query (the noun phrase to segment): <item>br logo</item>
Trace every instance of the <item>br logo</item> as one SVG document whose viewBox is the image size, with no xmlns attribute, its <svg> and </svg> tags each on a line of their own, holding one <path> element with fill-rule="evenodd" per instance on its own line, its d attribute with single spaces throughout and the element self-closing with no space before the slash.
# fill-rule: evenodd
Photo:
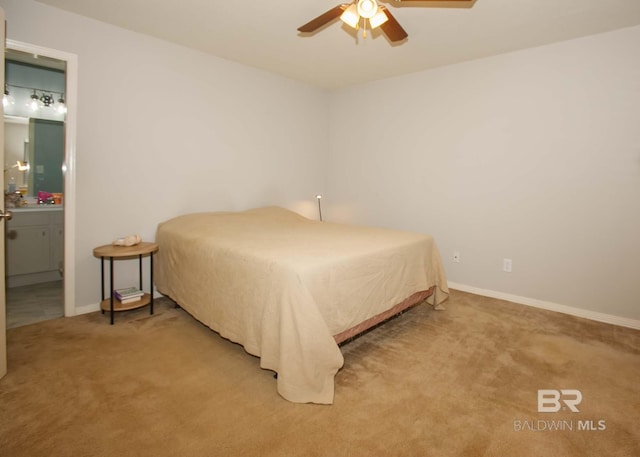
<svg viewBox="0 0 640 457">
<path fill-rule="evenodd" d="M 557 412 L 568 407 L 571 411 L 576 413 L 580 411 L 576 406 L 582 402 L 582 395 L 579 390 L 571 389 L 553 390 L 555 389 L 543 389 L 538 391 L 538 412 Z M 562 407 L 564 403 L 567 407 Z"/>
</svg>

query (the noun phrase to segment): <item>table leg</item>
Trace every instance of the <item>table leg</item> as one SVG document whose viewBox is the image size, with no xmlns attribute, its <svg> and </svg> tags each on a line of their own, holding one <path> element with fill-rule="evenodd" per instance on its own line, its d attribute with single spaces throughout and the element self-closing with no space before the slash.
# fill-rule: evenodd
<svg viewBox="0 0 640 457">
<path fill-rule="evenodd" d="M 153 252 L 151 252 L 150 255 L 150 314 L 154 314 L 154 306 L 153 279 Z"/>
<path fill-rule="evenodd" d="M 143 260 L 143 256 L 141 253 L 139 256 L 139 288 L 142 292 L 143 288 L 143 284 L 142 273 L 143 268 L 142 264 Z"/>
<path fill-rule="evenodd" d="M 113 261 L 114 261 L 113 257 L 110 257 L 110 278 L 109 282 L 110 290 L 110 324 L 113 325 L 114 323 L 114 303 L 113 282 Z"/>
<path fill-rule="evenodd" d="M 104 256 L 100 256 L 101 262 L 101 304 L 104 299 L 105 299 L 104 292 L 104 260 L 105 260 Z M 104 314 L 104 308 L 103 310 L 101 305 L 101 313 Z"/>
</svg>

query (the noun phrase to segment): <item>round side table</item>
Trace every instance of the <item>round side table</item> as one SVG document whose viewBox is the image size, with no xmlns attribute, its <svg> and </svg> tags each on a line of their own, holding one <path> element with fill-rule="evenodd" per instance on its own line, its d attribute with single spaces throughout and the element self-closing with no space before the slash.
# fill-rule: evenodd
<svg viewBox="0 0 640 457">
<path fill-rule="evenodd" d="M 114 312 L 136 309 L 150 304 L 150 314 L 153 314 L 153 254 L 158 251 L 158 244 L 150 242 L 142 242 L 133 246 L 117 246 L 110 244 L 97 247 L 93 250 L 93 255 L 101 259 L 101 302 L 100 306 L 103 313 L 106 311 L 110 311 L 110 324 L 114 325 Z M 139 258 L 139 277 L 140 291 L 143 287 L 142 282 L 142 260 L 144 256 L 149 256 L 150 274 L 150 278 L 149 293 L 144 293 L 143 297 L 139 300 L 131 303 L 122 303 L 114 296 L 113 287 L 114 265 L 114 260 L 134 259 Z M 107 259 L 109 260 L 109 296 L 105 297 L 105 270 L 104 266 Z"/>
</svg>

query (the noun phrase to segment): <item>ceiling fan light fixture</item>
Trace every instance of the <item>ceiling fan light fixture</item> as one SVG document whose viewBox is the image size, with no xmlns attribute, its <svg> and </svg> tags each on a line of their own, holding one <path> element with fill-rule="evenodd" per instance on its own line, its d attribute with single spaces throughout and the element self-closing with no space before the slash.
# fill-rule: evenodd
<svg viewBox="0 0 640 457">
<path fill-rule="evenodd" d="M 378 6 L 375 0 L 359 0 L 357 4 L 357 11 L 360 16 L 365 18 L 370 19 L 375 16 L 378 11 Z"/>
<path fill-rule="evenodd" d="M 369 20 L 370 25 L 373 30 L 389 20 L 388 16 L 385 13 L 381 8 L 379 8 L 377 13 L 371 18 Z"/>
<path fill-rule="evenodd" d="M 349 3 L 345 3 L 339 4 L 324 13 L 298 28 L 297 30 L 303 34 L 313 33 L 339 18 L 347 25 L 356 30 L 362 29 L 363 38 L 366 38 L 367 29 L 374 29 L 380 27 L 383 33 L 391 43 L 400 43 L 409 36 L 386 6 L 382 6 L 379 0 L 349 0 Z M 432 0 L 420 0 L 420 3 L 427 1 L 434 1 Z M 361 18 L 363 19 L 362 24 L 359 23 Z M 382 0 L 388 2 L 393 0 Z M 415 0 L 404 0 L 407 1 L 417 1 Z"/>
<path fill-rule="evenodd" d="M 357 29 L 360 18 L 356 4 L 354 3 L 349 6 L 342 14 L 340 18 L 344 23 L 355 29 Z"/>
</svg>

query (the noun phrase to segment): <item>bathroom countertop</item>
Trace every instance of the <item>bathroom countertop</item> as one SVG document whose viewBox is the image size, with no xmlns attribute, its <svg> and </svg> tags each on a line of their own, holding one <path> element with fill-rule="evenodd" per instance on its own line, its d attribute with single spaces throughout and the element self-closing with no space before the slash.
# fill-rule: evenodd
<svg viewBox="0 0 640 457">
<path fill-rule="evenodd" d="M 63 205 L 32 204 L 13 208 L 5 208 L 9 211 L 14 212 L 21 212 L 44 211 L 59 211 L 63 209 Z"/>
</svg>

